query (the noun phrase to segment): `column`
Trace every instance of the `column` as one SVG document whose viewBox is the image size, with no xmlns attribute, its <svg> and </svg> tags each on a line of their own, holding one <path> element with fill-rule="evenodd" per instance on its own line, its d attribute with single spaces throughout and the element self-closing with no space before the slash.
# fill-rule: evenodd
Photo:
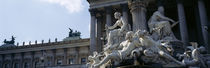
<svg viewBox="0 0 210 68">
<path fill-rule="evenodd" d="M 147 30 L 146 15 L 146 6 L 148 2 L 147 0 L 129 0 L 129 7 L 131 10 L 130 11 L 132 15 L 133 25 L 132 23 L 133 29 L 133 31 L 137 31 L 139 29 L 143 30 Z"/>
<path fill-rule="evenodd" d="M 21 52 L 21 56 L 20 63 L 20 68 L 24 68 L 24 52 Z"/>
<path fill-rule="evenodd" d="M 97 52 L 101 52 L 102 50 L 102 46 L 103 48 L 102 44 L 101 35 L 102 35 L 101 30 L 102 16 L 98 17 L 97 18 Z"/>
<path fill-rule="evenodd" d="M 89 10 L 91 15 L 91 19 L 90 28 L 90 51 L 91 55 L 95 50 L 96 52 L 96 34 L 95 36 L 96 32 L 96 28 L 95 30 L 96 26 L 96 18 L 95 14 L 96 16 L 95 10 L 91 9 L 92 10 Z"/>
<path fill-rule="evenodd" d="M 122 10 L 122 15 L 123 13 L 122 17 L 123 16 L 125 20 L 125 22 L 129 24 L 128 19 L 128 5 L 126 4 L 121 4 Z"/>
<path fill-rule="evenodd" d="M 67 65 L 67 48 L 62 49 L 64 50 L 64 58 L 63 65 Z"/>
<path fill-rule="evenodd" d="M 105 7 L 106 13 L 106 24 L 107 26 L 111 26 L 112 24 L 112 16 L 111 18 L 112 11 L 112 7 Z"/>
<path fill-rule="evenodd" d="M 33 50 L 31 53 L 31 68 L 34 68 L 34 56 L 35 52 Z"/>
<path fill-rule="evenodd" d="M 75 50 L 75 64 L 79 64 L 79 47 L 76 47 Z"/>
<path fill-rule="evenodd" d="M 14 55 L 16 54 L 12 53 L 11 56 L 11 67 L 14 67 L 13 63 L 14 59 Z"/>
<path fill-rule="evenodd" d="M 181 37 L 181 40 L 184 44 L 184 48 L 188 45 L 189 39 L 188 38 L 188 34 L 186 22 L 185 13 L 183 3 L 182 1 L 184 0 L 177 0 L 177 4 L 178 14 L 179 23 L 180 31 L 181 35 L 180 33 Z"/>
<path fill-rule="evenodd" d="M 56 61 L 56 49 L 52 49 L 53 56 L 52 57 L 52 66 L 55 66 L 55 61 L 56 63 L 55 59 Z"/>
<path fill-rule="evenodd" d="M 204 0 L 198 0 L 198 6 L 200 19 L 202 32 L 203 37 L 204 41 L 204 44 L 206 48 L 208 51 L 208 53 L 210 53 L 210 49 L 209 51 L 210 47 L 208 45 L 208 30 L 207 32 L 208 26 L 207 28 L 208 23 L 206 11 L 204 2 L 202 1 Z"/>
</svg>

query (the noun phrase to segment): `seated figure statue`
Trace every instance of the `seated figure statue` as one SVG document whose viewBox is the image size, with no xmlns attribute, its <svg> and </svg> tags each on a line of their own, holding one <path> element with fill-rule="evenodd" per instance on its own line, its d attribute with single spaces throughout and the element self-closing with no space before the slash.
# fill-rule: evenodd
<svg viewBox="0 0 210 68">
<path fill-rule="evenodd" d="M 100 63 L 94 65 L 94 67 L 96 67 L 101 66 L 101 65 L 106 63 L 110 60 L 115 60 L 115 65 L 119 63 L 124 59 L 128 59 L 128 55 L 129 57 L 132 51 L 133 50 L 137 47 L 139 46 L 136 46 L 133 42 L 133 33 L 134 32 L 130 31 L 126 33 L 126 37 L 125 38 L 126 40 L 119 44 L 121 45 L 118 47 L 120 49 L 118 50 L 111 51 L 113 52 L 109 54 L 104 57 L 100 62 Z"/>
<path fill-rule="evenodd" d="M 159 7 L 158 10 L 159 11 L 154 12 L 149 21 L 148 24 L 150 30 L 150 34 L 151 32 L 152 34 L 153 39 L 157 41 L 158 40 L 177 40 L 174 35 L 171 29 L 172 27 L 170 23 L 170 22 L 174 23 L 173 25 L 177 24 L 175 21 L 165 16 L 164 15 L 164 9 L 163 7 Z"/>
<path fill-rule="evenodd" d="M 141 45 L 145 48 L 143 52 L 145 56 L 145 58 L 152 57 L 154 57 L 151 59 L 157 60 L 155 61 L 149 61 L 151 62 L 158 62 L 166 60 L 169 60 L 176 63 L 178 66 L 184 66 L 185 64 L 177 60 L 167 53 L 160 49 L 162 48 L 159 48 L 163 46 L 158 42 L 157 42 L 151 38 L 148 34 L 150 34 L 145 30 L 140 30 L 138 31 L 137 31 L 140 38 L 139 39 L 141 43 Z M 156 59 L 158 58 L 161 57 L 165 59 L 161 60 L 157 61 L 158 60 Z M 143 58 L 142 58 L 143 60 L 145 59 Z"/>
<path fill-rule="evenodd" d="M 126 33 L 130 30 L 130 26 L 127 22 L 125 18 L 122 16 L 121 17 L 121 13 L 117 12 L 116 13 L 115 11 L 114 16 L 117 20 L 116 23 L 112 26 L 107 27 L 106 25 L 106 28 L 110 30 L 111 30 L 107 36 L 108 40 L 106 46 L 107 44 L 106 48 L 104 48 L 105 51 L 109 49 L 113 50 L 113 48 L 115 48 L 119 46 L 120 42 L 122 42 L 124 39 Z M 121 27 L 117 29 L 114 29 L 118 27 Z"/>
</svg>

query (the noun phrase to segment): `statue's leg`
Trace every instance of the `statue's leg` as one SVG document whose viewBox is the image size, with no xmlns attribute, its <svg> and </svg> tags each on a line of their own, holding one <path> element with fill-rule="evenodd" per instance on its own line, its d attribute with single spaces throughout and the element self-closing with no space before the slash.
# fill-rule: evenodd
<svg viewBox="0 0 210 68">
<path fill-rule="evenodd" d="M 114 40 L 113 39 L 117 32 L 116 30 L 112 30 L 114 31 L 110 31 L 108 38 L 107 45 L 109 45 L 113 44 Z"/>
<path fill-rule="evenodd" d="M 161 56 L 169 60 L 171 60 L 183 66 L 185 66 L 185 64 L 177 60 L 168 54 L 160 50 L 161 51 L 158 51 L 160 55 Z"/>
</svg>

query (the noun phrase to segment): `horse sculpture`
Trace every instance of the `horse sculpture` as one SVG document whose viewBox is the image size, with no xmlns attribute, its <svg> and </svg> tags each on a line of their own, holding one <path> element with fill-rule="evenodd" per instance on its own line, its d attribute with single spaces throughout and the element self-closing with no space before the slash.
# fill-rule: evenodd
<svg viewBox="0 0 210 68">
<path fill-rule="evenodd" d="M 5 38 L 4 42 L 6 44 L 14 44 L 15 42 L 15 37 L 12 36 L 12 37 L 11 41 L 7 41 Z"/>
</svg>

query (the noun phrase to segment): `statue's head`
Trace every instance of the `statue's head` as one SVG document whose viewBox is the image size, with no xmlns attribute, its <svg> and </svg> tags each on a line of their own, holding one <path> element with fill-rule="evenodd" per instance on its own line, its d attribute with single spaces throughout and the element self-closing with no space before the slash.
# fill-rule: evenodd
<svg viewBox="0 0 210 68">
<path fill-rule="evenodd" d="M 192 44 L 193 49 L 199 48 L 198 47 L 198 43 L 196 42 L 190 42 L 191 46 Z"/>
<path fill-rule="evenodd" d="M 162 14 L 164 14 L 164 8 L 165 7 L 161 6 L 159 8 L 158 6 L 158 11 Z"/>
<path fill-rule="evenodd" d="M 134 33 L 131 31 L 130 31 L 126 33 L 126 35 L 125 39 L 127 40 L 131 40 L 133 37 Z"/>
<path fill-rule="evenodd" d="M 120 19 L 121 15 L 121 13 L 120 12 L 116 12 L 115 11 L 114 16 L 116 19 Z"/>
</svg>

